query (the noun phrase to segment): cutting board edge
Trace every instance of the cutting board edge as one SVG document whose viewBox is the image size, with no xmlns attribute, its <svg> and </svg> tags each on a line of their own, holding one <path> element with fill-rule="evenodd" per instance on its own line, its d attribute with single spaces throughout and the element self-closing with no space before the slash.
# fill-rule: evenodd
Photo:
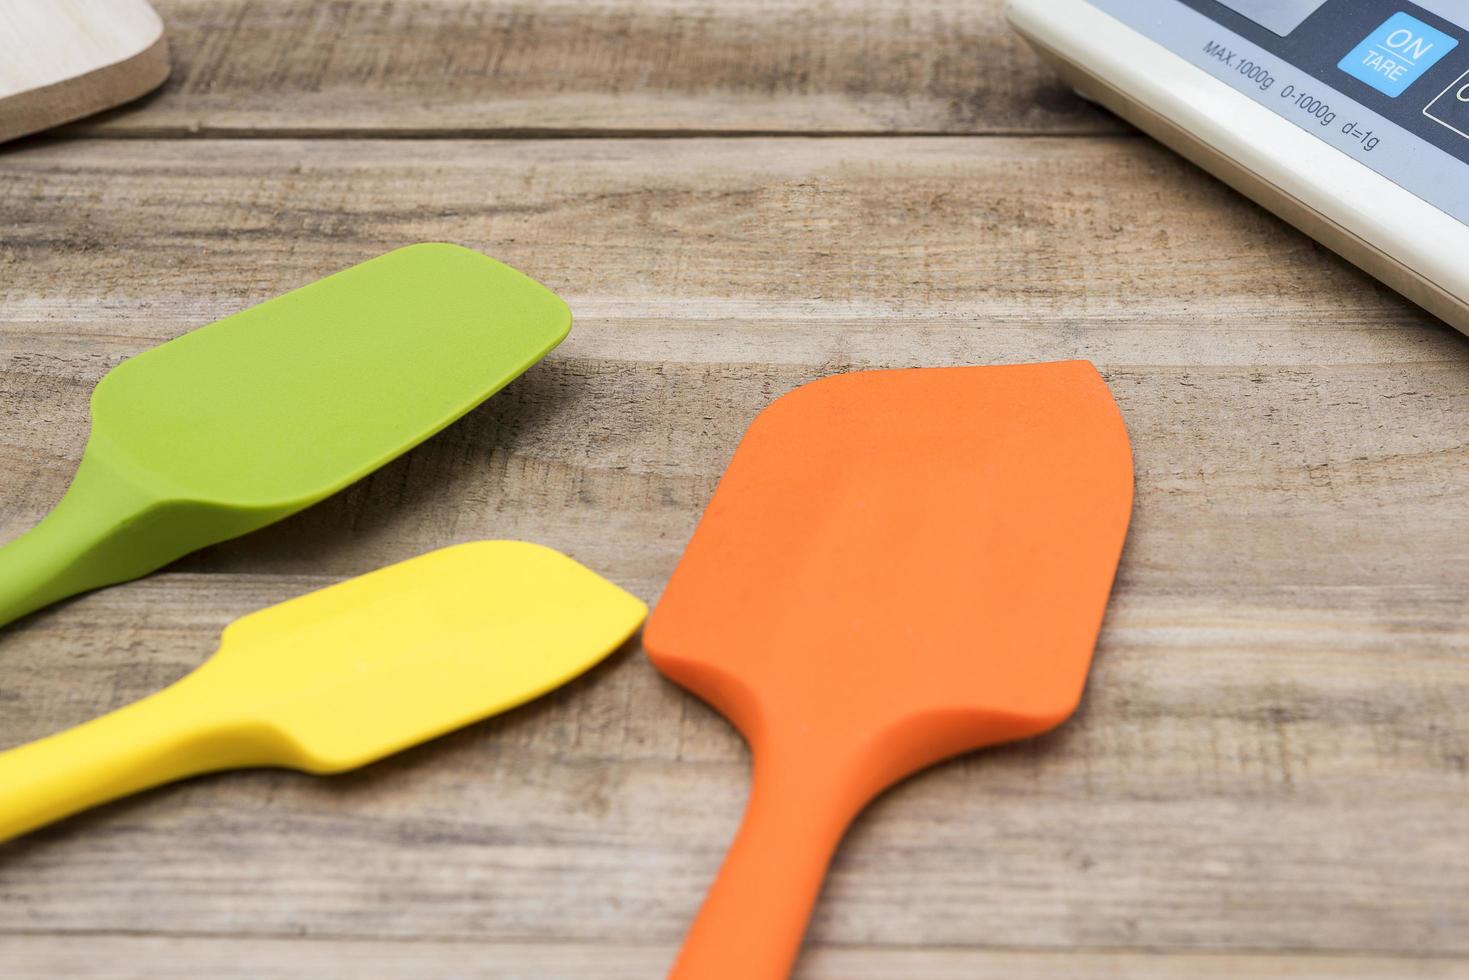
<svg viewBox="0 0 1469 980">
<path fill-rule="evenodd" d="M 134 54 L 96 69 L 49 84 L 0 98 L 0 144 L 67 123 L 128 103 L 156 89 L 170 76 L 171 66 L 166 32 L 159 18 L 157 33 L 149 43 Z"/>
</svg>

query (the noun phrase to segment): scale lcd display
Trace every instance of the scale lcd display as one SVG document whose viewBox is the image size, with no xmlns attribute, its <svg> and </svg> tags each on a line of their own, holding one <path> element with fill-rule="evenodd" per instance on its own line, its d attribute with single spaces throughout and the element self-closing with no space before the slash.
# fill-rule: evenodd
<svg viewBox="0 0 1469 980">
<path fill-rule="evenodd" d="M 1281 36 L 1288 35 L 1323 4 L 1324 0 L 1224 0 L 1226 6 Z"/>
</svg>

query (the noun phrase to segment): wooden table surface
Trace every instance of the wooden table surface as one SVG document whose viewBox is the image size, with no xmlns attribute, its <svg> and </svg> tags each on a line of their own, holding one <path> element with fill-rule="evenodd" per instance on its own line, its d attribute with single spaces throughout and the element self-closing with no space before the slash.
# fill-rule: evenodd
<svg viewBox="0 0 1469 980">
<path fill-rule="evenodd" d="M 1469 976 L 1469 341 L 1250 203 L 1062 88 L 1008 30 L 994 0 L 158 0 L 177 66 L 165 89 L 130 109 L 0 149 L 0 540 L 30 527 L 61 494 L 83 447 L 89 389 L 109 367 L 149 346 L 393 247 L 422 239 L 462 242 L 524 269 L 568 298 L 578 322 L 567 343 L 475 414 L 354 488 L 280 525 L 195 555 L 152 577 L 55 606 L 0 632 L 0 745 L 33 739 L 144 695 L 198 664 L 228 620 L 291 595 L 442 545 L 482 537 L 530 538 L 559 548 L 655 601 L 743 428 L 758 409 L 797 383 L 850 368 L 1091 358 L 1105 374 L 1130 424 L 1138 475 L 1135 517 L 1082 712 L 1057 734 L 944 764 L 887 793 L 860 819 L 838 855 L 797 975 L 807 978 L 1392 978 Z M 654 673 L 635 644 L 555 696 L 358 773 L 329 780 L 270 770 L 205 778 L 126 800 L 0 847 L 0 976 L 653 978 L 667 966 L 736 825 L 747 786 L 747 753 L 732 728 Z"/>
</svg>

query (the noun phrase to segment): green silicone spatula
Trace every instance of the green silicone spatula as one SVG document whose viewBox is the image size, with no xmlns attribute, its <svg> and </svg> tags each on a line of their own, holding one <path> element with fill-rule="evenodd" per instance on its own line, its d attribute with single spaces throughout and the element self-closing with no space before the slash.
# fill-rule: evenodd
<svg viewBox="0 0 1469 980">
<path fill-rule="evenodd" d="M 118 365 L 97 386 L 91 399 L 92 429 L 75 478 L 59 504 L 34 529 L 0 550 L 0 625 L 58 599 L 145 574 L 195 549 L 255 530 L 305 508 L 350 484 L 451 423 L 517 377 L 566 337 L 571 313 L 558 297 L 526 276 L 477 252 L 448 244 L 421 244 L 399 249 L 165 343 Z"/>
</svg>

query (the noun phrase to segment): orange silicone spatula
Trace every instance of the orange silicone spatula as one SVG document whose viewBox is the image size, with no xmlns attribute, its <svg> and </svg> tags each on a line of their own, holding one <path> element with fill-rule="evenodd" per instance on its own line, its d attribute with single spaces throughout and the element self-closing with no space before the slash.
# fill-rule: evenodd
<svg viewBox="0 0 1469 980">
<path fill-rule="evenodd" d="M 1079 361 L 1049 364 L 863 372 L 827 378 L 793 391 L 762 412 L 748 429 L 645 631 L 645 646 L 657 668 L 713 705 L 740 729 L 754 753 L 753 789 L 741 829 L 672 971 L 681 980 L 775 980 L 789 972 L 831 855 L 850 820 L 875 794 L 907 775 L 955 753 L 1046 732 L 1070 715 L 1080 697 L 1129 519 L 1132 491 L 1130 449 L 1120 414 L 1097 370 Z"/>
</svg>

